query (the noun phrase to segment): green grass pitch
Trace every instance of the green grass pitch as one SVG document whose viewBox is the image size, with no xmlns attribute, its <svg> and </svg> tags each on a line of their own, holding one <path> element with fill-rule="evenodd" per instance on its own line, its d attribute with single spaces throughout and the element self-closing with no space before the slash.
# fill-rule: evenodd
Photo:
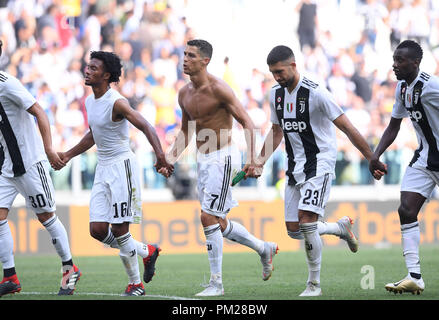
<svg viewBox="0 0 439 320">
<path fill-rule="evenodd" d="M 422 272 L 427 289 L 419 296 L 408 293 L 395 295 L 386 291 L 384 287 L 385 283 L 398 281 L 407 274 L 400 245 L 385 249 L 377 249 L 370 247 L 361 247 L 357 253 L 351 253 L 347 248 L 323 248 L 321 283 L 323 293 L 322 297 L 308 298 L 300 298 L 299 294 L 304 290 L 307 277 L 307 270 L 304 251 L 290 252 L 283 252 L 281 247 L 274 259 L 275 269 L 271 278 L 267 281 L 262 281 L 259 257 L 256 253 L 225 253 L 223 259 L 223 280 L 225 292 L 224 297 L 202 298 L 207 300 L 305 300 L 434 300 L 439 299 L 439 259 L 438 248 L 434 246 L 421 246 L 420 253 Z M 167 255 L 165 248 L 157 259 L 156 274 L 151 282 L 145 285 L 147 296 L 129 298 L 120 296 L 127 284 L 127 278 L 116 249 L 114 256 L 92 257 L 74 257 L 74 261 L 81 269 L 82 275 L 74 295 L 60 298 L 56 294 L 60 286 L 61 272 L 60 260 L 56 255 L 44 256 L 16 256 L 16 268 L 23 290 L 17 294 L 3 296 L 0 301 L 26 300 L 165 300 L 196 299 L 195 294 L 203 290 L 201 284 L 209 281 L 209 269 L 207 253 L 184 255 Z M 144 265 L 140 264 L 141 276 Z"/>
</svg>

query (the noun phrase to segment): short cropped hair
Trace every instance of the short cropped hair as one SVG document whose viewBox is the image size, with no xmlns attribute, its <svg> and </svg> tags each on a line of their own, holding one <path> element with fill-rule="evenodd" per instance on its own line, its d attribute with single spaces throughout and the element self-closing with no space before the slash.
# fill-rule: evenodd
<svg viewBox="0 0 439 320">
<path fill-rule="evenodd" d="M 212 57 L 213 49 L 212 45 L 210 43 L 205 40 L 197 39 L 193 39 L 195 40 L 189 40 L 187 43 L 187 45 L 197 47 L 203 57 L 206 57 L 210 59 Z"/>
<path fill-rule="evenodd" d="M 272 65 L 282 61 L 285 61 L 292 58 L 295 59 L 295 57 L 293 51 L 288 47 L 283 45 L 279 45 L 279 46 L 274 47 L 270 52 L 267 57 L 267 63 L 268 65 Z"/>
<path fill-rule="evenodd" d="M 103 62 L 104 67 L 104 71 L 110 73 L 109 83 L 116 82 L 118 82 L 122 72 L 122 66 L 120 58 L 115 54 L 113 52 L 99 51 L 92 51 L 90 57 L 92 59 L 97 59 Z"/>
<path fill-rule="evenodd" d="M 417 60 L 421 61 L 423 57 L 423 51 L 420 45 L 416 42 L 412 40 L 405 40 L 398 45 L 396 49 L 408 48 L 409 50 L 409 54 L 411 59 Z"/>
</svg>

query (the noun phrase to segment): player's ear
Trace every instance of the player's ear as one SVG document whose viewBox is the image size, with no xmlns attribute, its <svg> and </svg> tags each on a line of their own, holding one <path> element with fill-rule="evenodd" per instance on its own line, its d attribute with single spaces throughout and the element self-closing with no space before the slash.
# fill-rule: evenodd
<svg viewBox="0 0 439 320">
<path fill-rule="evenodd" d="M 111 76 L 112 75 L 108 72 L 104 72 L 103 77 L 105 80 L 109 80 Z"/>
<path fill-rule="evenodd" d="M 210 62 L 211 58 L 205 57 L 203 59 L 204 64 L 207 66 Z"/>
<path fill-rule="evenodd" d="M 418 68 L 420 67 L 421 59 L 417 58 L 416 59 L 415 57 L 414 62 Z"/>
</svg>

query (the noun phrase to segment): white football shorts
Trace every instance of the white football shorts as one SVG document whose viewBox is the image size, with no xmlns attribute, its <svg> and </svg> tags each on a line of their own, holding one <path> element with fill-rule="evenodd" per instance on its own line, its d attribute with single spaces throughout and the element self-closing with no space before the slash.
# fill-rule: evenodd
<svg viewBox="0 0 439 320">
<path fill-rule="evenodd" d="M 421 168 L 408 166 L 402 179 L 401 186 L 400 190 L 403 191 L 419 193 L 429 200 L 433 194 L 434 189 L 436 185 L 439 185 L 439 172 L 436 172 L 429 170 Z"/>
<path fill-rule="evenodd" d="M 324 217 L 324 210 L 329 197 L 332 181 L 334 179 L 334 175 L 330 173 L 327 173 L 323 175 L 314 177 L 302 183 L 292 186 L 287 184 L 285 187 L 285 222 L 298 222 L 299 220 L 298 214 L 299 210 L 309 211 L 317 214 L 322 217 Z"/>
<path fill-rule="evenodd" d="M 219 150 L 205 154 L 197 152 L 197 168 L 198 180 L 197 185 L 200 204 L 203 212 L 225 219 L 226 216 L 230 209 L 237 206 L 238 202 L 233 198 L 231 190 L 231 183 L 232 179 L 241 169 L 241 155 L 237 147 L 232 144 Z"/>
<path fill-rule="evenodd" d="M 49 162 L 45 160 L 36 163 L 26 170 L 26 173 L 18 177 L 6 177 L 0 176 L 0 207 L 10 209 L 19 192 L 25 199 L 27 209 L 34 211 L 37 214 L 56 211 L 55 196 L 53 184 L 49 172 Z"/>
<path fill-rule="evenodd" d="M 96 168 L 94 182 L 91 193 L 90 206 L 90 222 L 107 222 L 111 224 L 120 224 L 124 222 L 135 223 L 140 223 L 142 216 L 142 204 L 138 165 L 135 157 L 124 159 L 107 165 L 98 164 Z"/>
</svg>

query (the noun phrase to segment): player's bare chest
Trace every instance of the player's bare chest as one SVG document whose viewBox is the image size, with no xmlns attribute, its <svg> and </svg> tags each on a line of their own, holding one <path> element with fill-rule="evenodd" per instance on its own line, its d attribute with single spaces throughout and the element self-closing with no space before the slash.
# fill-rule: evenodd
<svg viewBox="0 0 439 320">
<path fill-rule="evenodd" d="M 200 93 L 197 92 L 186 96 L 183 101 L 184 107 L 186 111 L 192 119 L 197 119 L 212 115 L 217 112 L 220 107 L 220 102 L 213 96 L 202 92 Z"/>
</svg>

